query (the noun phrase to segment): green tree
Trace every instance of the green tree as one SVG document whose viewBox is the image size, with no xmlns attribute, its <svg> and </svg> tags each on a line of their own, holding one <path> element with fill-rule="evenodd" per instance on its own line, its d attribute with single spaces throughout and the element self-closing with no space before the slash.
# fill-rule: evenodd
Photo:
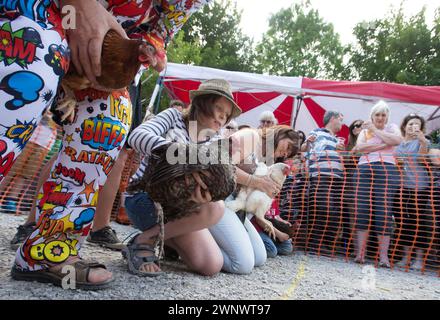
<svg viewBox="0 0 440 320">
<path fill-rule="evenodd" d="M 268 31 L 263 35 L 262 40 L 257 46 L 258 60 L 257 69 L 261 72 L 285 76 L 300 76 L 336 79 L 344 78 L 346 71 L 343 66 L 344 48 L 340 43 L 339 36 L 334 30 L 333 25 L 324 21 L 320 16 L 317 10 L 311 8 L 308 1 L 281 10 L 270 17 Z"/>
<path fill-rule="evenodd" d="M 438 9 L 433 29 L 428 28 L 425 16 L 425 8 L 413 16 L 405 18 L 403 11 L 403 5 L 397 10 L 392 12 L 385 18 L 357 24 L 353 31 L 358 41 L 350 49 L 350 64 L 356 78 L 360 80 L 377 81 L 385 81 L 418 85 L 438 85 L 440 78 L 440 62 L 438 54 L 440 47 L 439 37 L 440 33 L 440 24 L 439 11 Z"/>
<path fill-rule="evenodd" d="M 199 65 L 201 61 L 201 48 L 197 42 L 188 42 L 184 40 L 184 32 L 182 31 L 177 34 L 167 48 L 167 58 L 169 62 L 185 64 L 190 64 Z M 143 83 L 142 90 L 142 94 L 144 113 L 146 107 L 148 104 L 157 82 L 159 74 L 151 69 L 145 72 L 142 79 Z M 168 107 L 170 100 L 165 89 L 162 89 L 160 93 L 159 105 L 158 110 L 160 111 Z"/>
<path fill-rule="evenodd" d="M 235 2 L 233 3 L 229 0 L 219 0 L 209 5 L 205 6 L 201 12 L 194 14 L 183 28 L 185 41 L 192 43 L 199 43 L 201 50 L 201 61 L 198 65 L 234 71 L 254 71 L 253 65 L 255 60 L 255 53 L 253 49 L 253 41 L 242 33 L 240 26 L 241 14 L 238 10 Z"/>
<path fill-rule="evenodd" d="M 241 13 L 237 9 L 236 4 L 226 0 L 220 0 L 204 7 L 202 11 L 194 14 L 190 18 L 183 28 L 177 34 L 170 44 L 167 50 L 167 56 L 169 62 L 204 66 L 234 71 L 246 71 L 251 72 L 255 70 L 253 64 L 256 59 L 252 40 L 243 34 L 240 27 Z M 149 79 L 144 82 L 142 94 L 144 102 L 144 108 L 149 101 L 154 89 L 158 76 L 156 72 L 150 70 L 144 74 L 144 80 Z M 170 100 L 164 88 L 160 96 L 160 105 L 158 109 L 160 111 L 164 109 L 168 106 Z"/>
</svg>

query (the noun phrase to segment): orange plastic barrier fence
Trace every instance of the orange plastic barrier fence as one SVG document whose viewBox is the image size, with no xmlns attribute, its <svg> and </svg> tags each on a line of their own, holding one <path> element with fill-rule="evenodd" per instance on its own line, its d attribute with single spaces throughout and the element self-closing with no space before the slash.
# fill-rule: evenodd
<svg viewBox="0 0 440 320">
<path fill-rule="evenodd" d="M 29 140 L 16 160 L 7 175 L 2 181 L 0 191 L 0 213 L 27 214 L 30 212 L 31 206 L 38 192 L 37 185 L 41 175 L 49 161 L 57 155 L 61 146 L 62 136 L 62 129 L 49 119 L 38 125 Z"/>
<path fill-rule="evenodd" d="M 370 161 L 367 156 L 365 163 L 358 164 L 359 156 L 343 152 L 339 157 L 343 167 L 342 175 L 338 175 L 339 171 L 330 169 L 338 166 L 334 164 L 334 157 L 323 155 L 319 156 L 321 165 L 317 170 L 309 171 L 305 159 L 297 160 L 280 194 L 280 208 L 282 217 L 291 222 L 298 221 L 300 226 L 293 241 L 296 247 L 312 254 L 330 256 L 341 256 L 348 260 L 355 259 L 359 262 L 372 262 L 378 266 L 385 255 L 389 259 L 390 267 L 405 270 L 432 271 L 440 273 L 440 167 L 434 165 L 432 156 L 426 155 L 395 157 L 396 164 Z"/>
<path fill-rule="evenodd" d="M 292 173 L 286 180 L 279 197 L 279 205 L 282 217 L 291 222 L 298 222 L 300 226 L 293 239 L 295 247 L 308 253 L 333 257 L 338 256 L 348 260 L 362 257 L 359 262 L 371 262 L 378 266 L 384 256 L 388 257 L 391 268 L 399 268 L 407 271 L 413 269 L 424 272 L 429 271 L 440 273 L 440 166 L 432 161 L 432 156 L 427 155 L 396 157 L 396 164 L 370 161 L 367 156 L 365 163 L 359 164 L 359 156 L 348 153 L 339 153 L 342 171 L 333 170 L 335 157 L 320 155 L 320 165 L 310 172 L 303 155 L 298 155 L 292 166 Z M 45 147 L 33 142 L 29 142 L 5 179 L 0 192 L 0 213 L 28 213 L 37 191 L 36 187 L 43 167 L 58 150 L 60 146 L 61 131 L 58 127 L 56 134 Z M 125 224 L 130 223 L 124 213 L 121 195 L 125 190 L 129 179 L 139 165 L 140 157 L 134 152 L 130 152 L 123 171 L 119 190 L 113 206 L 112 219 Z"/>
</svg>

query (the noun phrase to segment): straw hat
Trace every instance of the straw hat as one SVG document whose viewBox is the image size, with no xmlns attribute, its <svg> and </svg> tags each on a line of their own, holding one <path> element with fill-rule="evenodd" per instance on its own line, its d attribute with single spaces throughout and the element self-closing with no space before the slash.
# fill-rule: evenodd
<svg viewBox="0 0 440 320">
<path fill-rule="evenodd" d="M 230 84 L 228 81 L 221 79 L 212 79 L 204 82 L 200 84 L 198 90 L 190 90 L 190 98 L 192 101 L 195 97 L 208 94 L 214 94 L 222 96 L 229 100 L 233 105 L 231 118 L 235 118 L 240 115 L 242 111 L 240 107 L 236 103 L 234 100 Z"/>
</svg>

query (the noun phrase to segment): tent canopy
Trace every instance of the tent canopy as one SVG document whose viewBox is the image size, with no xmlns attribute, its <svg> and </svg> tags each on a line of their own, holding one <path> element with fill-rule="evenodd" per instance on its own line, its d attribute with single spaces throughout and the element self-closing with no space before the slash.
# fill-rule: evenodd
<svg viewBox="0 0 440 320">
<path fill-rule="evenodd" d="M 322 119 L 326 110 L 334 110 L 342 112 L 344 116 L 344 126 L 339 135 L 347 137 L 348 133 L 348 126 L 357 119 L 368 119 L 371 107 L 380 99 L 385 100 L 391 108 L 390 122 L 399 125 L 404 117 L 411 113 L 416 113 L 427 119 L 427 132 L 440 128 L 440 86 L 416 86 L 379 82 L 326 81 L 300 77 L 286 77 L 227 71 L 218 69 L 178 64 L 168 63 L 167 68 L 162 75 L 165 86 L 173 97 L 189 103 L 189 91 L 196 89 L 202 81 L 215 78 L 225 79 L 231 83 L 235 100 L 244 112 L 236 119 L 239 124 L 247 124 L 255 127 L 259 126 L 258 118 L 261 112 L 268 110 L 273 111 L 280 124 L 292 125 L 296 117 L 295 129 L 304 131 L 306 134 L 312 130 L 323 125 Z"/>
</svg>

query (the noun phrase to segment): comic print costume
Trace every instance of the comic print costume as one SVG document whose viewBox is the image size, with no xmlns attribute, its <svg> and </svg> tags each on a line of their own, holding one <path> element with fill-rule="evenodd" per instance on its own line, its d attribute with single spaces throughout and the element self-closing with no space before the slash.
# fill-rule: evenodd
<svg viewBox="0 0 440 320">
<path fill-rule="evenodd" d="M 92 89 L 76 91 L 77 109 L 74 123 L 63 126 L 64 132 L 63 144 L 49 178 L 43 185 L 37 200 L 37 227 L 17 252 L 15 265 L 22 270 L 40 270 L 66 261 L 69 257 L 78 255 L 81 244 L 90 231 L 95 211 L 99 189 L 103 186 L 126 139 L 131 120 L 131 104 L 127 90 L 104 92 Z M 43 111 L 51 105 L 62 78 L 66 74 L 69 64 L 69 54 L 68 43 L 62 26 L 58 1 L 50 0 L 0 0 L 0 182 L 6 174 L 30 137 L 41 118 Z M 100 0 L 101 5 L 111 12 L 132 38 L 141 37 L 156 47 L 158 57 L 165 57 L 167 44 L 186 21 L 189 16 L 212 0 L 176 0 L 172 1 L 132 0 Z"/>
</svg>

